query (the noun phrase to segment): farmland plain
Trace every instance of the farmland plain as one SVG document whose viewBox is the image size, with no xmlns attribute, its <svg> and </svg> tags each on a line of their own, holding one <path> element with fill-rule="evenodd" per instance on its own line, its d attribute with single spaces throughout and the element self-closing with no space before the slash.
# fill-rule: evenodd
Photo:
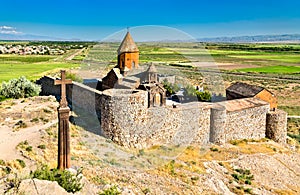
<svg viewBox="0 0 300 195">
<path fill-rule="evenodd" d="M 291 114 L 300 115 L 300 109 L 286 109 L 292 106 L 300 107 L 298 99 L 300 92 L 299 82 L 300 78 L 300 44 L 273 44 L 259 43 L 255 44 L 195 43 L 137 43 L 140 51 L 140 64 L 146 64 L 150 62 L 155 62 L 160 67 L 162 67 L 170 73 L 175 71 L 179 71 L 185 75 L 193 84 L 200 84 L 204 81 L 202 72 L 211 69 L 215 70 L 223 77 L 225 88 L 235 81 L 241 81 L 262 86 L 270 90 L 278 97 L 279 105 Z M 63 55 L 32 55 L 0 54 L 0 82 L 21 76 L 25 76 L 32 80 L 35 80 L 42 76 L 57 73 L 61 68 L 68 69 L 77 69 L 84 64 L 93 60 L 96 67 L 98 63 L 108 63 L 110 68 L 116 63 L 117 48 L 119 44 L 115 43 L 101 45 L 93 43 L 87 43 L 83 52 L 76 54 L 72 60 L 67 60 L 67 58 L 79 51 L 75 49 L 70 49 Z M 67 43 L 50 43 L 59 46 Z M 31 44 L 25 41 L 24 44 Z M 2 42 L 1 44 L 10 44 Z"/>
</svg>

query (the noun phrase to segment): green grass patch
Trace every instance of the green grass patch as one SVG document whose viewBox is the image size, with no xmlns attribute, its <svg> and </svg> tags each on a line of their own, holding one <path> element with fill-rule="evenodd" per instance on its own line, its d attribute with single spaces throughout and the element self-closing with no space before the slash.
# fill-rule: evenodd
<svg viewBox="0 0 300 195">
<path fill-rule="evenodd" d="M 300 63 L 300 55 L 292 54 L 283 54 L 277 53 L 279 54 L 273 54 L 253 55 L 229 55 L 229 57 L 239 58 L 255 60 L 272 60 L 281 62 L 292 63 Z"/>
<path fill-rule="evenodd" d="M 286 74 L 293 74 L 300 73 L 300 67 L 296 66 L 282 66 L 278 65 L 280 66 L 268 66 L 266 67 L 250 68 L 239 69 L 236 71 L 247 72 L 266 73 Z"/>
<path fill-rule="evenodd" d="M 290 115 L 295 115 L 300 116 L 300 106 L 278 106 L 278 108 L 287 112 L 289 116 Z"/>
<path fill-rule="evenodd" d="M 46 55 L 19 55 L 7 54 L 3 54 L 1 55 L 0 56 L 0 63 L 7 62 L 11 63 L 12 62 L 32 63 L 45 62 L 50 60 L 56 58 L 56 56 Z"/>
<path fill-rule="evenodd" d="M 13 78 L 18 78 L 22 76 L 26 76 L 29 80 L 35 80 L 43 76 L 49 71 L 51 71 L 57 69 L 67 69 L 74 68 L 80 66 L 80 64 L 70 63 L 55 63 L 55 62 L 39 64 L 30 64 L 32 63 L 26 64 L 4 64 L 0 62 L 0 82 L 7 81 Z"/>
<path fill-rule="evenodd" d="M 299 135 L 288 133 L 288 136 L 295 139 L 296 140 L 300 143 L 300 135 Z"/>
<path fill-rule="evenodd" d="M 48 166 L 41 166 L 43 167 L 39 168 L 33 172 L 30 173 L 31 178 L 36 178 L 42 180 L 55 181 L 68 192 L 74 193 L 80 191 L 84 185 L 80 182 L 82 178 L 81 172 L 82 174 L 82 169 L 78 170 L 76 175 L 74 175 L 70 172 L 67 170 L 51 169 L 50 170 Z"/>
</svg>

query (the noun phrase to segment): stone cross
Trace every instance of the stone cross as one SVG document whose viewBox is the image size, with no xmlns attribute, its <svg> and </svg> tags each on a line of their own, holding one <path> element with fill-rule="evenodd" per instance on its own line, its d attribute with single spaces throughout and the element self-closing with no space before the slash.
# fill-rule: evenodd
<svg viewBox="0 0 300 195">
<path fill-rule="evenodd" d="M 69 120 L 69 115 L 70 109 L 67 102 L 66 95 L 66 84 L 71 84 L 73 80 L 66 80 L 65 70 L 61 70 L 61 80 L 55 80 L 55 85 L 61 85 L 61 97 L 60 104 L 58 108 L 58 118 L 59 122 L 58 137 L 58 168 L 64 170 L 62 169 L 70 168 L 70 160 L 71 162 L 70 155 L 70 141 Z"/>
<path fill-rule="evenodd" d="M 66 79 L 66 77 L 65 70 L 61 70 L 61 80 L 55 80 L 55 85 L 61 85 L 61 95 L 60 106 L 61 108 L 68 107 L 67 101 L 66 98 L 66 84 L 72 84 L 72 80 Z"/>
</svg>

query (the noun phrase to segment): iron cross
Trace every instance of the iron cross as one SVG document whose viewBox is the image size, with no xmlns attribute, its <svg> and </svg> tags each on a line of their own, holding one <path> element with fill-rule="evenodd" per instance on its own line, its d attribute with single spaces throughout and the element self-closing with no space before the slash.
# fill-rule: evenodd
<svg viewBox="0 0 300 195">
<path fill-rule="evenodd" d="M 61 85 L 61 94 L 60 107 L 63 108 L 64 108 L 68 106 L 66 98 L 66 84 L 72 84 L 72 80 L 66 79 L 66 75 L 65 72 L 66 72 L 65 70 L 61 70 L 61 80 L 55 80 L 55 85 Z"/>
</svg>

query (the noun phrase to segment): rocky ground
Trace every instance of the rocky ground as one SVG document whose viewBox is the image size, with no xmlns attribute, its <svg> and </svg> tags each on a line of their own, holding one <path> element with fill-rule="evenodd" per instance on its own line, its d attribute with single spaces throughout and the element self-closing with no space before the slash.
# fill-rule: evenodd
<svg viewBox="0 0 300 195">
<path fill-rule="evenodd" d="M 99 135 L 99 121 L 93 119 L 96 117 L 83 112 L 72 112 L 72 120 L 76 124 L 71 124 L 71 151 L 72 171 L 76 171 L 79 167 L 83 168 L 83 177 L 81 181 L 84 185 L 83 189 L 76 194 L 93 194 L 113 192 L 119 192 L 123 194 L 300 194 L 300 157 L 299 144 L 294 140 L 288 138 L 288 144 L 283 146 L 267 139 L 259 140 L 245 140 L 233 141 L 222 146 L 211 145 L 203 147 L 195 146 L 181 147 L 157 146 L 143 150 L 128 150 L 116 145 Z M 55 182 L 45 181 L 30 178 L 28 174 L 42 164 L 46 164 L 50 167 L 55 168 L 57 155 L 57 109 L 58 104 L 53 96 L 4 101 L 0 103 L 0 194 L 69 194 Z"/>
</svg>

